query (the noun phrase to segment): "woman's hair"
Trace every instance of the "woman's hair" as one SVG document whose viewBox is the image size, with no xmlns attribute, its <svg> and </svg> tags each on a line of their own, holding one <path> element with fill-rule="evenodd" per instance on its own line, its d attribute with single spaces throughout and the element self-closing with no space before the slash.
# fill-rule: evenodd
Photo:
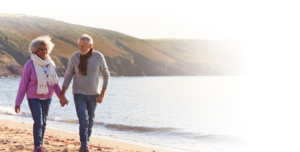
<svg viewBox="0 0 300 152">
<path fill-rule="evenodd" d="M 35 39 L 30 43 L 29 47 L 29 51 L 32 53 L 36 53 L 38 49 L 41 44 L 45 44 L 47 49 L 48 54 L 50 54 L 55 44 L 51 41 L 51 37 L 48 35 L 42 35 L 44 36 L 40 36 Z"/>
<path fill-rule="evenodd" d="M 92 44 L 93 44 L 93 40 L 89 35 L 85 34 L 84 34 L 78 39 L 78 43 L 80 40 L 84 40 L 89 44 L 87 45 Z"/>
</svg>

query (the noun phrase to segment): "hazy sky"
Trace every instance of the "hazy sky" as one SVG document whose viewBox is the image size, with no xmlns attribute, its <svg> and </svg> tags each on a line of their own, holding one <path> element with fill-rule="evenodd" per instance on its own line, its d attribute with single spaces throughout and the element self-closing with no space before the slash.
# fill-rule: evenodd
<svg viewBox="0 0 300 152">
<path fill-rule="evenodd" d="M 141 0 L 141 4 L 129 5 L 130 4 L 114 5 L 116 4 L 108 5 L 99 4 L 87 5 L 23 5 L 10 5 L 0 4 L 0 13 L 18 13 L 54 19 L 70 23 L 99 28 L 107 29 L 120 32 L 132 36 L 143 39 L 152 38 L 186 38 L 209 39 L 226 39 L 235 38 L 239 39 L 264 38 L 299 38 L 300 32 L 299 28 L 298 15 L 300 12 L 300 5 L 251 5 L 251 0 L 231 0 L 227 1 L 221 0 Z"/>
</svg>

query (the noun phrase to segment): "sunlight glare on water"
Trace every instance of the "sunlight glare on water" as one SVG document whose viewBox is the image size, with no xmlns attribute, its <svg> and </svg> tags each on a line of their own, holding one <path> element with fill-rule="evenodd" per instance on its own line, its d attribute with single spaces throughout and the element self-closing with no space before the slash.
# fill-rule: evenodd
<svg viewBox="0 0 300 152">
<path fill-rule="evenodd" d="M 244 148 L 246 139 L 245 130 L 245 116 L 244 112 L 245 96 L 245 78 L 236 76 L 200 76 L 196 77 L 112 77 L 103 103 L 97 105 L 93 135 L 120 141 L 164 149 L 172 151 L 199 151 L 199 149 L 212 152 L 239 151 Z M 49 113 L 48 126 L 63 130 L 78 132 L 78 122 L 71 88 L 65 93 L 70 105 L 61 108 L 57 98 L 54 94 Z M 13 86 L 9 89 L 1 87 L 1 91 L 8 95 L 0 94 L 1 100 L 0 107 L 13 108 L 20 78 L 6 78 L 0 80 L 1 84 Z M 7 115 L 0 111 L 0 118 L 5 117 L 17 121 L 24 121 L 28 123 L 32 123 L 27 101 L 25 98 L 21 107 L 22 115 L 16 116 Z M 60 86 L 64 78 L 59 78 Z"/>
</svg>

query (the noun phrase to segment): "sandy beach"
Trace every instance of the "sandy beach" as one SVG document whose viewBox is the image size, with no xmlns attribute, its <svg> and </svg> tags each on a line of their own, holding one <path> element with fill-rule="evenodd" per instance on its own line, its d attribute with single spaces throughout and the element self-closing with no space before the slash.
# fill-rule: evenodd
<svg viewBox="0 0 300 152">
<path fill-rule="evenodd" d="M 22 152 L 29 151 L 33 151 L 34 146 L 33 141 L 32 128 L 32 124 L 26 124 L 26 123 L 10 121 L 11 120 L 0 119 L 0 151 L 11 152 L 19 151 Z M 80 146 L 79 137 L 78 133 L 74 133 L 48 128 L 47 127 L 44 139 L 44 143 L 43 145 L 48 152 L 58 152 L 56 151 L 68 152 L 79 151 Z M 156 148 L 147 147 L 120 142 L 94 137 L 92 136 L 89 143 L 90 151 L 116 152 L 165 152 L 164 150 L 154 149 Z"/>
</svg>

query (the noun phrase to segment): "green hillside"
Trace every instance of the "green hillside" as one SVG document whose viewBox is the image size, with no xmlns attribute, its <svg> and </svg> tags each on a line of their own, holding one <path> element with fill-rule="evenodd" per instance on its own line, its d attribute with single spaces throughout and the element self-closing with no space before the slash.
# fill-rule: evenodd
<svg viewBox="0 0 300 152">
<path fill-rule="evenodd" d="M 60 76 L 63 76 L 69 58 L 74 52 L 78 51 L 77 45 L 77 41 L 80 36 L 85 33 L 93 37 L 94 43 L 94 49 L 101 52 L 105 57 L 110 71 L 112 75 L 134 76 L 184 75 L 229 75 L 242 73 L 243 67 L 235 65 L 242 65 L 243 50 L 239 43 L 230 41 L 202 40 L 170 39 L 165 39 L 145 40 L 132 37 L 118 32 L 102 29 L 93 28 L 70 24 L 55 20 L 23 15 L 5 14 L 0 14 L 0 50 L 7 52 L 11 56 L 22 66 L 30 59 L 30 55 L 28 48 L 31 41 L 38 36 L 46 34 L 50 35 L 55 45 L 54 49 L 51 54 L 51 56 L 55 62 Z M 0 55 L 0 63 L 4 62 Z"/>
</svg>

